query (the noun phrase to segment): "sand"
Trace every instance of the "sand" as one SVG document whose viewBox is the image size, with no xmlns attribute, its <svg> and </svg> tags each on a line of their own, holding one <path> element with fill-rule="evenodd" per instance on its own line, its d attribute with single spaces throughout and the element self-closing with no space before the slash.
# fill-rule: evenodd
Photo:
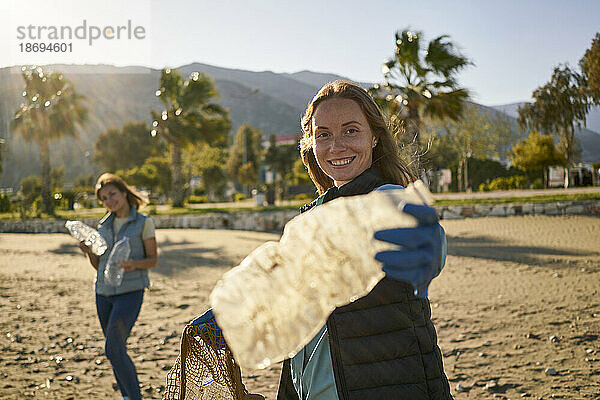
<svg viewBox="0 0 600 400">
<path fill-rule="evenodd" d="M 456 399 L 519 398 L 541 398 L 588 399 L 600 397 L 600 219 L 586 216 L 566 217 L 529 216 L 525 217 L 485 218 L 442 222 L 448 234 L 449 252 L 446 268 L 430 287 L 432 311 L 452 391 Z M 47 399 L 120 399 L 119 393 L 113 389 L 114 376 L 103 351 L 103 339 L 96 315 L 92 283 L 94 271 L 69 236 L 60 234 L 0 234 L 0 399 L 42 398 Z M 261 243 L 279 238 L 277 234 L 216 230 L 158 230 L 160 265 L 151 271 L 152 287 L 146 292 L 141 314 L 129 340 L 129 351 L 137 367 L 144 398 L 161 398 L 166 374 L 178 354 L 180 333 L 186 323 L 208 309 L 208 295 L 220 276 Z M 264 370 L 242 372 L 248 388 L 274 399 L 278 384 L 280 364 Z M 550 367 L 557 375 L 545 374 Z"/>
</svg>

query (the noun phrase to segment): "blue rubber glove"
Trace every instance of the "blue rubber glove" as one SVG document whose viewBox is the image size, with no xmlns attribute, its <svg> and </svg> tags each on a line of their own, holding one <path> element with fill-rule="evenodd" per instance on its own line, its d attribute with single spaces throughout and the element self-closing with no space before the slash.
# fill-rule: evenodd
<svg viewBox="0 0 600 400">
<path fill-rule="evenodd" d="M 410 282 L 415 289 L 415 295 L 423 298 L 427 297 L 427 289 L 432 279 L 439 274 L 445 261 L 445 234 L 438 222 L 437 212 L 432 207 L 421 205 L 405 204 L 403 211 L 415 217 L 420 225 L 414 228 L 400 228 L 377 231 L 374 235 L 375 239 L 398 245 L 403 249 L 384 251 L 377 253 L 375 258 L 384 264 L 383 269 L 387 276 L 397 280 Z"/>
<path fill-rule="evenodd" d="M 219 347 L 221 349 L 225 348 L 226 342 L 221 329 L 217 323 L 215 319 L 211 308 L 203 314 L 192 321 L 191 324 L 196 330 L 197 332 L 202 331 L 206 334 L 210 333 L 216 338 L 216 343 Z"/>
</svg>

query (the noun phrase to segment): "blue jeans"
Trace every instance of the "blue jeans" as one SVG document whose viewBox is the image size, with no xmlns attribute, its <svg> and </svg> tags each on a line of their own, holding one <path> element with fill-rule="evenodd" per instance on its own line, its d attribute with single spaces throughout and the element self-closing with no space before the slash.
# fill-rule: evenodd
<svg viewBox="0 0 600 400">
<path fill-rule="evenodd" d="M 131 400 L 142 399 L 136 369 L 126 350 L 126 341 L 139 314 L 143 299 L 144 289 L 119 295 L 109 296 L 96 295 L 96 304 L 97 312 L 105 339 L 105 354 L 111 363 L 118 386 L 123 396 L 127 396 Z"/>
</svg>

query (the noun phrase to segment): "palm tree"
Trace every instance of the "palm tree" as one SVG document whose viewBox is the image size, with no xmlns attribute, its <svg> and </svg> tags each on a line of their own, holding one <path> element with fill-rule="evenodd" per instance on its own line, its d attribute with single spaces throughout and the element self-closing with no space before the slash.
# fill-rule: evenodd
<svg viewBox="0 0 600 400">
<path fill-rule="evenodd" d="M 22 74 L 25 84 L 23 96 L 26 100 L 17 110 L 11 123 L 11 127 L 19 132 L 26 141 L 36 142 L 40 148 L 41 178 L 41 193 L 43 209 L 46 214 L 54 214 L 54 202 L 52 198 L 50 184 L 50 155 L 49 142 L 65 136 L 77 137 L 77 127 L 82 126 L 87 118 L 87 108 L 83 105 L 84 98 L 75 91 L 73 85 L 59 72 L 45 74 L 42 68 L 34 66 L 30 68 L 22 67 Z"/>
<path fill-rule="evenodd" d="M 469 97 L 469 91 L 458 86 L 456 74 L 471 63 L 468 59 L 457 51 L 447 35 L 442 35 L 430 41 L 425 50 L 421 32 L 406 29 L 395 34 L 395 54 L 381 66 L 384 78 L 384 85 L 375 85 L 370 91 L 389 118 L 391 123 L 397 127 L 402 121 L 412 138 L 417 155 L 420 150 L 420 130 L 422 117 L 426 116 L 438 119 L 458 120 L 462 113 L 464 103 Z"/>
<path fill-rule="evenodd" d="M 185 197 L 184 179 L 182 169 L 182 148 L 198 142 L 204 142 L 210 144 L 224 144 L 231 127 L 228 111 L 219 105 L 208 102 L 218 94 L 212 80 L 209 76 L 196 72 L 191 73 L 186 81 L 177 70 L 166 68 L 161 71 L 160 87 L 155 93 L 166 108 L 160 114 L 152 109 L 151 113 L 154 120 L 151 134 L 155 136 L 159 134 L 166 139 L 170 147 L 172 178 L 171 196 L 175 207 L 182 207 Z"/>
</svg>

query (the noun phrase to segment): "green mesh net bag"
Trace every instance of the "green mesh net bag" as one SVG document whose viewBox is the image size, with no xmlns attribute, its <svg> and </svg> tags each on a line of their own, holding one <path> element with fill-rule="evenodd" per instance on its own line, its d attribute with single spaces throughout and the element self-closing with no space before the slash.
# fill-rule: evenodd
<svg viewBox="0 0 600 400">
<path fill-rule="evenodd" d="M 185 327 L 181 338 L 180 353 L 173 366 L 166 376 L 166 385 L 163 400 L 264 400 L 263 396 L 249 393 L 242 382 L 241 371 L 224 339 L 222 332 L 216 323 L 210 309 L 208 312 L 197 318 Z"/>
</svg>

